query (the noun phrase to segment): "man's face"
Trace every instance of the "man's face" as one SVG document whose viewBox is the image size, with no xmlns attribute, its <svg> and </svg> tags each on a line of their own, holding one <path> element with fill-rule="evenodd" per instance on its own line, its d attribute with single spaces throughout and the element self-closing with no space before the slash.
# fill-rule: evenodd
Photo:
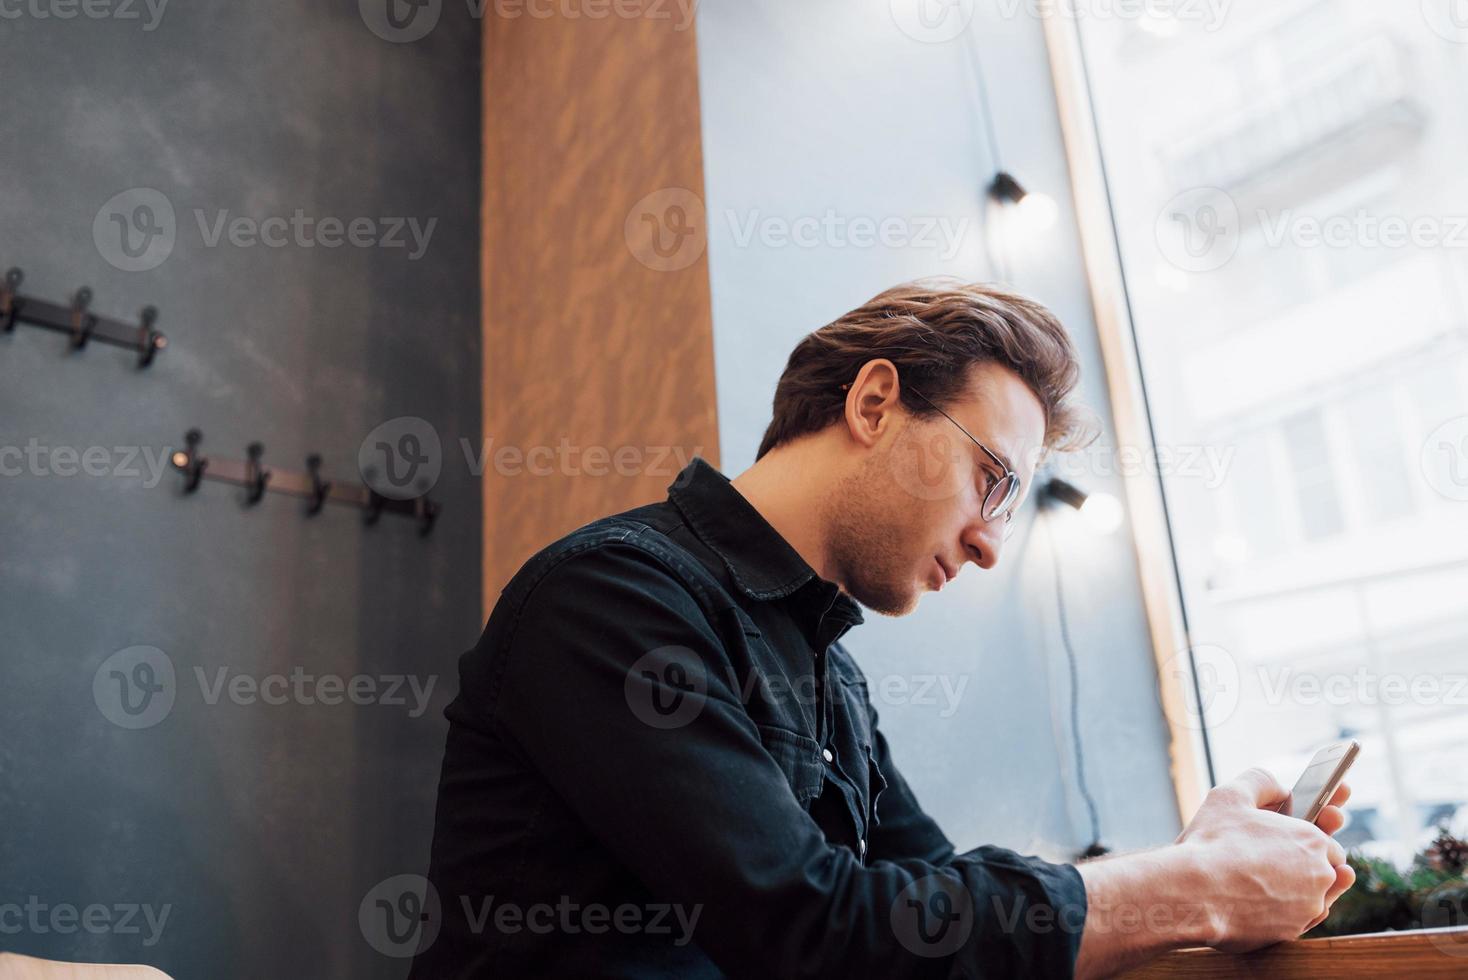
<svg viewBox="0 0 1468 980">
<path fill-rule="evenodd" d="M 983 503 L 987 490 L 1004 475 L 999 466 L 952 423 L 956 422 L 1008 464 L 1021 480 L 1021 495 L 1015 509 L 1028 497 L 1044 437 L 1044 411 L 1037 397 L 1017 375 L 1000 365 L 986 364 L 973 368 L 968 393 L 943 407 L 953 422 L 938 414 L 920 419 L 899 408 L 890 430 L 866 451 L 858 473 L 844 480 L 825 517 L 832 556 L 841 584 L 862 605 L 889 616 L 910 613 L 923 593 L 940 589 L 969 561 L 989 569 L 997 563 L 1004 543 L 1005 520 L 984 521 Z"/>
</svg>

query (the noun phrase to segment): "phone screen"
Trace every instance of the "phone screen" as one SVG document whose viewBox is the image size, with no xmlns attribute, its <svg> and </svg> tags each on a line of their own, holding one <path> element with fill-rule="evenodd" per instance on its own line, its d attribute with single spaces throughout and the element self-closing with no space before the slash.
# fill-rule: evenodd
<svg viewBox="0 0 1468 980">
<path fill-rule="evenodd" d="M 1320 799 L 1328 787 L 1332 793 L 1352 761 L 1359 746 L 1354 742 L 1340 742 L 1322 749 L 1314 756 L 1292 790 L 1289 797 L 1278 807 L 1278 812 L 1288 816 L 1313 820 L 1318 811 L 1318 807 L 1329 801 Z"/>
</svg>

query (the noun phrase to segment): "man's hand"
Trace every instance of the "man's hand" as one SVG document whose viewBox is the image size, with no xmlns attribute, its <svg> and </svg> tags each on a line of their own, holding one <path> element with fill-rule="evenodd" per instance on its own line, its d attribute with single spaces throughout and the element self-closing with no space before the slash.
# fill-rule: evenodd
<svg viewBox="0 0 1468 980">
<path fill-rule="evenodd" d="M 1232 781 L 1214 788 L 1176 843 L 1193 851 L 1207 877 L 1204 893 L 1216 934 L 1209 944 L 1227 952 L 1241 952 L 1297 937 L 1325 919 L 1333 902 L 1355 882 L 1355 872 L 1346 862 L 1345 849 L 1330 836 L 1345 824 L 1341 805 L 1349 798 L 1349 787 L 1342 785 L 1314 824 L 1273 812 L 1273 808 L 1287 798 L 1288 792 L 1273 776 L 1261 769 L 1250 769 Z"/>
<path fill-rule="evenodd" d="M 1295 938 L 1324 919 L 1334 901 L 1355 882 L 1354 871 L 1346 864 L 1344 849 L 1329 836 L 1345 825 L 1341 807 L 1350 793 L 1343 784 L 1313 825 L 1271 811 L 1289 795 L 1272 776 L 1261 770 L 1251 770 L 1212 791 L 1174 845 L 1078 864 L 1087 891 L 1088 911 L 1075 974 L 1081 978 L 1104 977 L 1137 965 L 1169 949 L 1209 944 L 1227 952 L 1239 952 Z"/>
</svg>

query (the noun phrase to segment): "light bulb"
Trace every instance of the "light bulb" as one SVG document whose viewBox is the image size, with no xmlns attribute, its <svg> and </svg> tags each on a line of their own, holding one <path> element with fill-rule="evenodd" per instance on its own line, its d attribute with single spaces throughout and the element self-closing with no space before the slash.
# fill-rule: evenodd
<svg viewBox="0 0 1468 980">
<path fill-rule="evenodd" d="M 1108 493 L 1096 493 L 1089 495 L 1080 509 L 1081 515 L 1091 527 L 1102 533 L 1111 533 L 1121 525 L 1124 515 L 1123 507 L 1117 498 Z"/>
<path fill-rule="evenodd" d="M 1015 213 L 1022 228 L 1031 233 L 1041 232 L 1053 227 L 1058 216 L 1058 206 L 1053 198 L 1046 194 L 1032 192 L 1026 194 L 1015 206 Z"/>
</svg>

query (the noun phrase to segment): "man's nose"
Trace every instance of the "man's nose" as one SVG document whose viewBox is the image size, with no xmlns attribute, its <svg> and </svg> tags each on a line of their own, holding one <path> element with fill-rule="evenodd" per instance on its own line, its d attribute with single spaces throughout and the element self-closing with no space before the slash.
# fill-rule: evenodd
<svg viewBox="0 0 1468 980">
<path fill-rule="evenodd" d="M 965 530 L 961 538 L 966 558 L 986 570 L 994 568 L 997 564 L 1004 544 L 1006 522 L 1002 518 L 995 521 L 984 521 L 980 519 L 970 524 Z"/>
</svg>

